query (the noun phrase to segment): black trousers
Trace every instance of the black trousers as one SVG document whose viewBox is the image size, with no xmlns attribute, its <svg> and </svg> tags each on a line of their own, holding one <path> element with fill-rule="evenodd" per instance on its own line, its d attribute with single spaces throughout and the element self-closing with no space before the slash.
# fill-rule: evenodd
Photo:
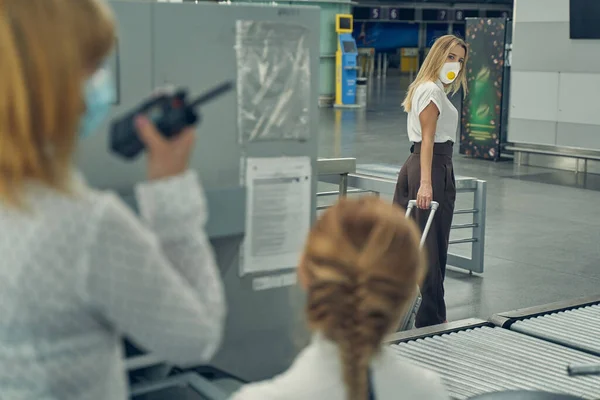
<svg viewBox="0 0 600 400">
<path fill-rule="evenodd" d="M 416 326 L 419 328 L 443 323 L 446 319 L 446 307 L 444 299 L 444 283 L 450 232 L 454 211 L 456 195 L 456 187 L 452 161 L 453 147 L 452 141 L 444 143 L 436 143 L 434 147 L 432 165 L 432 176 L 433 200 L 440 204 L 427 237 L 425 246 L 429 267 L 426 278 L 421 287 L 422 303 L 416 318 Z M 411 154 L 401 169 L 395 191 L 394 202 L 406 209 L 409 201 L 417 198 L 421 178 L 420 161 L 420 143 L 415 143 L 411 149 Z M 430 211 L 416 209 L 413 215 L 423 231 Z"/>
</svg>

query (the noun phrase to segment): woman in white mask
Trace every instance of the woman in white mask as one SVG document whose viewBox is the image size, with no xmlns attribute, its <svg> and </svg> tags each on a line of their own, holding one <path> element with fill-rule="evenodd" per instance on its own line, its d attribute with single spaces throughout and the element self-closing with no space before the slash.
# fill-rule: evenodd
<svg viewBox="0 0 600 400">
<path fill-rule="evenodd" d="M 418 328 L 446 322 L 446 310 L 444 298 L 444 282 L 450 231 L 454 209 L 456 191 L 452 159 L 453 149 L 459 121 L 458 111 L 449 100 L 448 93 L 455 93 L 462 87 L 466 94 L 465 66 L 468 54 L 467 44 L 461 39 L 452 35 L 447 35 L 436 40 L 424 62 L 415 80 L 410 86 L 402 107 L 408 113 L 407 126 L 409 140 L 413 143 L 410 156 L 401 169 L 396 189 L 394 201 L 405 208 L 410 200 L 417 199 L 418 209 L 414 216 L 423 228 L 433 200 L 440 204 L 426 242 L 429 266 L 428 274 L 421 288 L 423 299 L 415 322 Z"/>
<path fill-rule="evenodd" d="M 104 0 L 5 0 L 0 2 L 0 95 L 0 253 L 0 397 L 6 399 L 125 400 L 127 396 L 126 372 L 122 358 L 122 335 L 128 335 L 137 345 L 174 364 L 195 364 L 207 361 L 218 348 L 224 324 L 225 306 L 223 288 L 209 242 L 203 230 L 207 217 L 203 191 L 193 171 L 187 169 L 193 147 L 194 131 L 190 128 L 172 140 L 165 139 L 146 118 L 137 120 L 138 130 L 148 152 L 148 181 L 135 188 L 142 218 L 141 222 L 116 195 L 91 189 L 71 167 L 77 142 L 97 130 L 109 112 L 115 95 L 109 72 L 101 68 L 116 41 L 112 14 Z"/>
</svg>

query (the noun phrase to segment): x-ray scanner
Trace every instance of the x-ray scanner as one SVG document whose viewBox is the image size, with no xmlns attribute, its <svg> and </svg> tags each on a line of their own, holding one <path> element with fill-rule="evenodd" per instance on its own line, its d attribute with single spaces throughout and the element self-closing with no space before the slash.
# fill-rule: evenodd
<svg viewBox="0 0 600 400">
<path fill-rule="evenodd" d="M 118 97 L 112 112 L 113 118 L 124 115 L 142 102 L 157 88 L 171 86 L 186 88 L 190 94 L 201 94 L 223 82 L 235 82 L 235 88 L 201 107 L 202 121 L 197 130 L 197 139 L 191 167 L 198 171 L 206 192 L 210 216 L 207 230 L 215 250 L 227 293 L 228 316 L 223 346 L 211 365 L 247 380 L 267 378 L 286 369 L 297 353 L 308 341 L 309 336 L 304 327 L 302 295 L 296 284 L 295 267 L 307 229 L 315 218 L 318 119 L 320 11 L 318 7 L 137 2 L 112 1 L 119 26 L 116 49 L 108 63 L 115 77 Z M 108 134 L 98 134 L 80 141 L 77 164 L 93 187 L 117 191 L 134 209 L 133 186 L 146 177 L 146 154 L 132 159 L 120 157 L 110 150 Z M 146 353 L 142 359 L 128 361 L 128 365 L 143 368 L 143 363 L 162 363 Z M 108 121 L 103 132 L 110 129 Z"/>
</svg>

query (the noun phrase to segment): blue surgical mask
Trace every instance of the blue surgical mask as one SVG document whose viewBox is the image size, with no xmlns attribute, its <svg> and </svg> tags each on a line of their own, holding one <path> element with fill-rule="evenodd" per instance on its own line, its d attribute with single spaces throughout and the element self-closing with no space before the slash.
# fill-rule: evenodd
<svg viewBox="0 0 600 400">
<path fill-rule="evenodd" d="M 81 137 L 86 137 L 94 133 L 103 123 L 116 99 L 115 89 L 111 75 L 107 68 L 101 68 L 95 74 L 91 76 L 85 84 L 84 93 L 84 99 L 86 107 L 85 113 L 82 117 L 80 124 L 79 132 Z"/>
</svg>

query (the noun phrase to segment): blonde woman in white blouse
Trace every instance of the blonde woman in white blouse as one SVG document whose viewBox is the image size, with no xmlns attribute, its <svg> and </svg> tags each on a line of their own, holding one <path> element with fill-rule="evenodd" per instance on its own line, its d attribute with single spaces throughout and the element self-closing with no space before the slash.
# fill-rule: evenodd
<svg viewBox="0 0 600 400">
<path fill-rule="evenodd" d="M 422 327 L 439 324 L 446 322 L 446 309 L 444 297 L 444 282 L 450 233 L 454 211 L 456 192 L 454 169 L 452 160 L 453 150 L 459 119 L 458 111 L 448 98 L 448 93 L 455 93 L 462 88 L 466 94 L 467 86 L 465 67 L 468 56 L 468 47 L 463 40 L 453 35 L 445 35 L 436 40 L 425 60 L 415 80 L 410 86 L 403 104 L 404 109 L 407 114 L 407 126 L 408 138 L 413 144 L 410 155 L 400 171 L 394 201 L 398 204 L 406 208 L 410 200 L 417 199 L 418 209 L 415 216 L 420 226 L 424 227 L 432 200 L 438 202 L 440 206 L 436 214 L 426 242 L 429 264 L 428 274 L 421 288 L 423 299 L 416 318 L 416 327 Z"/>
<path fill-rule="evenodd" d="M 187 169 L 194 137 L 191 129 L 171 141 L 165 140 L 146 119 L 137 121 L 140 135 L 148 151 L 148 182 L 136 187 L 142 222 L 114 194 L 92 190 L 72 169 L 73 151 L 80 136 L 92 133 L 107 114 L 115 94 L 107 72 L 100 68 L 113 45 L 115 35 L 112 15 L 103 0 L 5 0 L 0 3 L 0 199 L 0 393 L 1 399 L 124 400 L 128 397 L 120 337 L 125 335 L 166 361 L 183 365 L 201 363 L 212 357 L 220 343 L 225 313 L 224 294 L 214 257 L 203 228 L 207 218 L 204 195 L 195 173 Z"/>
</svg>

